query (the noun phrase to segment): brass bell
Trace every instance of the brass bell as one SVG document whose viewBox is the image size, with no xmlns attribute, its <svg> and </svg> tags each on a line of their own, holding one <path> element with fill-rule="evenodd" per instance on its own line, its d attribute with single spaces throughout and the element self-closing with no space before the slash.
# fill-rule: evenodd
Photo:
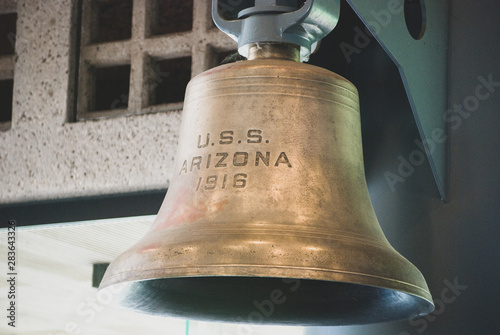
<svg viewBox="0 0 500 335">
<path fill-rule="evenodd" d="M 353 84 L 328 70 L 290 60 L 298 57 L 298 49 L 291 47 L 276 48 L 271 45 L 249 49 L 249 60 L 220 66 L 205 72 L 192 79 L 187 88 L 174 177 L 157 217 L 149 232 L 136 244 L 111 263 L 100 286 L 118 285 L 121 289 L 121 304 L 142 312 L 194 319 L 281 324 L 320 325 L 362 324 L 395 320 L 430 313 L 434 307 L 427 285 L 419 270 L 393 249 L 382 232 L 370 201 L 364 174 L 358 94 Z"/>
</svg>

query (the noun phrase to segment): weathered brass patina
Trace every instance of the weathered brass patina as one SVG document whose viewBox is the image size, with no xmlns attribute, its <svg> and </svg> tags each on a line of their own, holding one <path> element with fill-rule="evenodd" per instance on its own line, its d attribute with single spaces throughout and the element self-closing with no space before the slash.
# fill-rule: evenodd
<svg viewBox="0 0 500 335">
<path fill-rule="evenodd" d="M 266 323 L 316 325 L 360 324 L 400 319 L 432 311 L 433 303 L 424 279 L 418 270 L 390 246 L 379 226 L 368 193 L 364 174 L 358 96 L 356 88 L 344 78 L 321 68 L 286 60 L 258 59 L 220 66 L 195 77 L 188 86 L 173 181 L 154 224 L 146 236 L 111 264 L 101 286 L 121 284 L 124 305 L 147 313 L 197 319 Z"/>
</svg>

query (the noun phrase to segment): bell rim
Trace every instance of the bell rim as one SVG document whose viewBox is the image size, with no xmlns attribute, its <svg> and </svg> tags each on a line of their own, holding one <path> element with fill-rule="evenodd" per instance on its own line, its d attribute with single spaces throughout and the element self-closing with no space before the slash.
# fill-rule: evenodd
<svg viewBox="0 0 500 335">
<path fill-rule="evenodd" d="M 98 290 L 118 284 L 122 288 L 131 292 L 121 296 L 119 304 L 123 307 L 142 313 L 151 315 L 188 318 L 193 320 L 244 323 L 255 323 L 250 321 L 243 320 L 239 317 L 217 314 L 211 311 L 198 312 L 187 310 L 168 309 L 164 310 L 149 306 L 159 302 L 157 301 L 151 304 L 151 299 L 157 298 L 143 298 L 144 294 L 139 290 L 143 285 L 162 286 L 177 280 L 186 279 L 192 283 L 198 280 L 202 281 L 209 279 L 219 280 L 223 279 L 232 281 L 236 280 L 286 280 L 291 281 L 298 280 L 301 284 L 305 282 L 326 285 L 333 288 L 340 284 L 371 291 L 380 291 L 401 297 L 407 302 L 405 312 L 400 311 L 394 306 L 386 306 L 386 310 L 374 313 L 369 318 L 358 316 L 352 319 L 333 316 L 327 318 L 323 316 L 313 320 L 306 317 L 301 316 L 296 319 L 289 317 L 275 319 L 271 317 L 262 323 L 273 325 L 321 326 L 357 325 L 396 321 L 425 315 L 433 312 L 435 307 L 430 294 L 422 288 L 409 284 L 409 286 L 416 289 L 424 295 L 404 290 L 394 287 L 387 287 L 358 282 L 348 281 L 320 280 L 309 277 L 302 278 L 273 276 L 225 275 L 192 275 L 150 278 L 112 283 L 108 282 L 101 285 Z M 377 303 L 381 303 L 384 297 L 380 297 Z M 354 274 L 348 274 L 357 277 L 364 277 Z M 333 306 L 336 302 L 327 302 Z M 138 288 L 140 293 L 134 292 Z M 211 299 L 218 297 L 214 295 Z M 398 281 L 388 280 L 392 282 Z"/>
<path fill-rule="evenodd" d="M 302 280 L 315 280 L 329 282 L 347 283 L 380 288 L 384 289 L 395 290 L 421 298 L 433 305 L 432 297 L 428 289 L 420 287 L 418 285 L 394 279 L 368 274 L 358 273 L 339 270 L 326 269 L 283 266 L 255 265 L 230 265 L 224 266 L 209 265 L 203 266 L 182 267 L 145 270 L 138 270 L 114 274 L 104 277 L 99 287 L 99 290 L 112 285 L 142 281 L 161 279 L 186 278 L 219 277 L 226 277 L 272 278 L 286 278 Z M 275 275 L 269 273 L 270 270 L 274 270 Z M 374 281 L 381 283 L 374 285 Z M 241 271 L 246 269 L 246 273 Z M 276 271 L 278 270 L 288 270 L 286 271 Z M 302 275 L 293 275 L 301 273 Z M 234 271 L 227 271 L 230 269 Z M 304 274 L 306 270 L 307 275 Z"/>
</svg>

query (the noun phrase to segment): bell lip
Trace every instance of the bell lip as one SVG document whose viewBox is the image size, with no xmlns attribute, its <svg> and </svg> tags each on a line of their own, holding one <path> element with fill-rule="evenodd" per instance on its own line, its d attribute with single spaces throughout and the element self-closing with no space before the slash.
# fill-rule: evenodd
<svg viewBox="0 0 500 335">
<path fill-rule="evenodd" d="M 267 320 L 261 324 L 276 325 L 315 326 L 336 326 L 359 325 L 398 321 L 427 315 L 433 312 L 435 308 L 432 298 L 429 292 L 417 286 L 405 283 L 410 287 L 416 289 L 420 294 L 399 288 L 382 286 L 364 283 L 362 281 L 326 280 L 310 278 L 282 277 L 277 276 L 225 275 L 187 275 L 183 276 L 178 276 L 146 278 L 136 280 L 118 281 L 112 282 L 110 277 L 106 282 L 102 282 L 98 290 L 114 285 L 121 285 L 120 292 L 125 289 L 126 293 L 129 289 L 136 290 L 133 285 L 140 282 L 172 280 L 179 279 L 206 279 L 210 277 L 238 278 L 255 279 L 278 279 L 314 281 L 332 283 L 349 284 L 355 286 L 368 287 L 400 293 L 411 297 L 411 304 L 413 311 L 406 314 L 378 316 L 372 315 L 367 321 L 358 319 L 355 321 L 335 318 L 316 320 L 305 320 L 303 317 L 298 320 L 291 318 L 289 319 Z M 195 312 L 191 314 L 180 314 L 175 310 L 170 309 L 168 313 L 164 310 L 158 311 L 150 308 L 148 303 L 145 308 L 128 305 L 130 297 L 126 294 L 122 295 L 119 305 L 125 308 L 141 313 L 158 316 L 165 316 L 187 318 L 194 320 L 216 322 L 245 323 L 255 323 L 240 318 L 236 320 L 233 316 L 218 315 L 214 315 L 210 312 L 204 313 Z M 363 277 L 374 279 L 369 276 L 357 274 L 346 274 L 358 278 Z M 137 295 L 133 295 L 132 301 L 136 301 Z M 400 283 L 395 280 L 388 281 Z M 384 280 L 389 280 L 386 278 L 380 278 Z"/>
<path fill-rule="evenodd" d="M 273 266 L 259 266 L 251 265 L 229 266 L 209 266 L 184 267 L 161 269 L 155 269 L 125 272 L 111 275 L 106 273 L 99 287 L 99 290 L 112 285 L 130 283 L 141 281 L 164 279 L 204 277 L 243 277 L 266 278 L 286 278 L 302 280 L 314 280 L 354 284 L 399 291 L 426 300 L 432 307 L 431 313 L 434 308 L 433 300 L 428 288 L 424 288 L 417 285 L 389 278 L 381 277 L 373 275 L 338 270 L 311 268 L 297 268 Z M 422 274 L 420 279 L 425 283 Z M 311 274 L 305 277 L 304 273 Z M 274 270 L 274 274 L 269 273 Z"/>
</svg>

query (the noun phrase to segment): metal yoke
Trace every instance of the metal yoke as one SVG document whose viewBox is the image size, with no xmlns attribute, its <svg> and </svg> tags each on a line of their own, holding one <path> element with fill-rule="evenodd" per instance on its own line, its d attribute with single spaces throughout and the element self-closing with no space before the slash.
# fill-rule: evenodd
<svg viewBox="0 0 500 335">
<path fill-rule="evenodd" d="M 250 46 L 261 43 L 286 43 L 300 46 L 300 61 L 307 61 L 312 51 L 316 48 L 317 42 L 330 33 L 336 26 L 339 18 L 340 8 L 340 0 L 307 0 L 299 7 L 297 0 L 256 0 L 255 5 L 251 7 L 252 1 L 226 1 L 212 0 L 212 16 L 217 27 L 238 42 L 238 50 L 241 55 L 248 57 Z M 229 15 L 225 15 L 229 10 L 236 18 L 231 20 Z M 239 4 L 239 6 L 231 5 L 231 3 Z"/>
</svg>

